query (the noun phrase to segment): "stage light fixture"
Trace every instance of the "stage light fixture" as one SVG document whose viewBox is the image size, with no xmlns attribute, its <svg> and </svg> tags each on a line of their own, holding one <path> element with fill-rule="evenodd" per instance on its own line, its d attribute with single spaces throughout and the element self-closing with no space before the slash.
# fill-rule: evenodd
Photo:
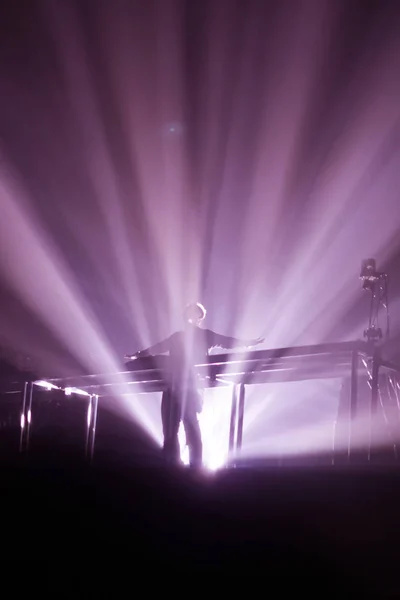
<svg viewBox="0 0 400 600">
<path fill-rule="evenodd" d="M 385 337 L 389 338 L 389 317 L 388 294 L 388 277 L 386 273 L 378 272 L 376 268 L 376 262 L 374 258 L 369 258 L 362 261 L 361 267 L 360 278 L 363 282 L 363 289 L 371 292 L 371 299 L 369 321 L 368 327 L 364 332 L 364 337 L 370 342 L 377 342 L 383 338 L 382 330 L 379 326 L 379 316 L 380 308 L 383 307 L 386 313 L 386 330 Z"/>
<path fill-rule="evenodd" d="M 374 258 L 370 258 L 362 261 L 361 267 L 360 278 L 364 281 L 375 281 L 381 276 L 376 270 L 376 262 Z"/>
</svg>

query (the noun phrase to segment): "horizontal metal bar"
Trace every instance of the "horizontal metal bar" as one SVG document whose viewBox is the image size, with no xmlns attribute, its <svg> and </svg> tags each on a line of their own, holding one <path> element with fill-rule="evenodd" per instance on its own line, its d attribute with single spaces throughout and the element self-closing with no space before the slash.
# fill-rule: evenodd
<svg viewBox="0 0 400 600">
<path fill-rule="evenodd" d="M 261 350 L 210 355 L 207 361 L 196 366 L 199 368 L 204 368 L 212 366 L 257 362 L 265 360 L 285 360 L 291 358 L 296 358 L 300 359 L 312 356 L 328 355 L 330 356 L 348 352 L 351 361 L 351 353 L 355 350 L 363 354 L 368 355 L 372 354 L 371 346 L 364 342 L 355 341 L 357 342 L 348 342 L 308 346 L 290 347 L 282 348 L 271 350 Z M 59 378 L 44 378 L 49 382 L 55 384 L 64 382 L 66 387 L 68 381 L 75 381 L 85 378 L 97 379 L 106 377 L 110 375 L 117 376 L 122 376 L 127 373 L 134 371 L 136 373 L 145 372 L 152 369 L 162 370 L 168 367 L 168 356 L 162 355 L 145 357 L 126 363 L 131 367 L 131 371 L 127 370 L 112 374 L 91 374 L 77 377 Z"/>
</svg>

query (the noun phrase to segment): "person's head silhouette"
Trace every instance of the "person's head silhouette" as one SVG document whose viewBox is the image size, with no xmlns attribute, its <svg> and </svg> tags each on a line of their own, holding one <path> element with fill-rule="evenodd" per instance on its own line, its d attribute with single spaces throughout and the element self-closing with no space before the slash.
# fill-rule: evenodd
<svg viewBox="0 0 400 600">
<path fill-rule="evenodd" d="M 206 315 L 206 309 L 202 304 L 198 303 L 189 304 L 185 307 L 183 315 L 184 315 L 185 324 L 191 324 L 197 326 L 202 322 Z"/>
</svg>

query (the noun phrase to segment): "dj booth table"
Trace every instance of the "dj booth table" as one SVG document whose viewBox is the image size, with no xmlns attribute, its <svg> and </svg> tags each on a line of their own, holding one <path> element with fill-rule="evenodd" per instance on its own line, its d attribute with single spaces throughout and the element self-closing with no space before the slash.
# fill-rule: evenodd
<svg viewBox="0 0 400 600">
<path fill-rule="evenodd" d="M 200 384 L 205 388 L 229 385 L 232 389 L 228 454 L 238 456 L 242 447 L 246 394 L 246 387 L 250 385 L 334 378 L 350 381 L 349 397 L 348 458 L 352 453 L 352 427 L 357 415 L 359 375 L 367 376 L 371 394 L 370 404 L 371 418 L 371 437 L 373 419 L 378 407 L 379 393 L 379 378 L 382 371 L 387 375 L 391 391 L 400 410 L 400 369 L 383 359 L 379 345 L 358 341 L 308 346 L 304 346 L 228 354 L 218 354 L 210 356 L 206 363 L 196 366 Z M 21 398 L 20 433 L 20 452 L 28 451 L 32 419 L 33 396 L 41 390 L 57 390 L 67 395 L 81 394 L 87 400 L 87 415 L 85 449 L 87 458 L 91 459 L 94 452 L 99 399 L 103 397 L 117 397 L 165 391 L 169 362 L 167 355 L 142 358 L 125 364 L 128 369 L 117 373 L 95 374 L 69 378 L 53 378 L 42 380 L 25 377 L 25 381 L 2 382 L 2 393 L 16 395 Z"/>
</svg>

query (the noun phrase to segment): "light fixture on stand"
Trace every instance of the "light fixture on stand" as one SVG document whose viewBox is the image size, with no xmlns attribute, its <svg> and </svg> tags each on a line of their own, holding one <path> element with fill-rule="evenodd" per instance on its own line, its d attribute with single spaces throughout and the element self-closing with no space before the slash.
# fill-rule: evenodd
<svg viewBox="0 0 400 600">
<path fill-rule="evenodd" d="M 364 332 L 364 336 L 368 342 L 378 342 L 384 337 L 386 340 L 389 336 L 389 317 L 388 294 L 388 277 L 386 273 L 376 271 L 376 263 L 375 259 L 364 259 L 361 266 L 360 278 L 363 282 L 363 289 L 371 292 L 371 299 L 368 328 Z M 382 307 L 385 311 L 386 323 L 386 330 L 383 336 L 382 330 L 379 326 L 379 318 Z"/>
</svg>

